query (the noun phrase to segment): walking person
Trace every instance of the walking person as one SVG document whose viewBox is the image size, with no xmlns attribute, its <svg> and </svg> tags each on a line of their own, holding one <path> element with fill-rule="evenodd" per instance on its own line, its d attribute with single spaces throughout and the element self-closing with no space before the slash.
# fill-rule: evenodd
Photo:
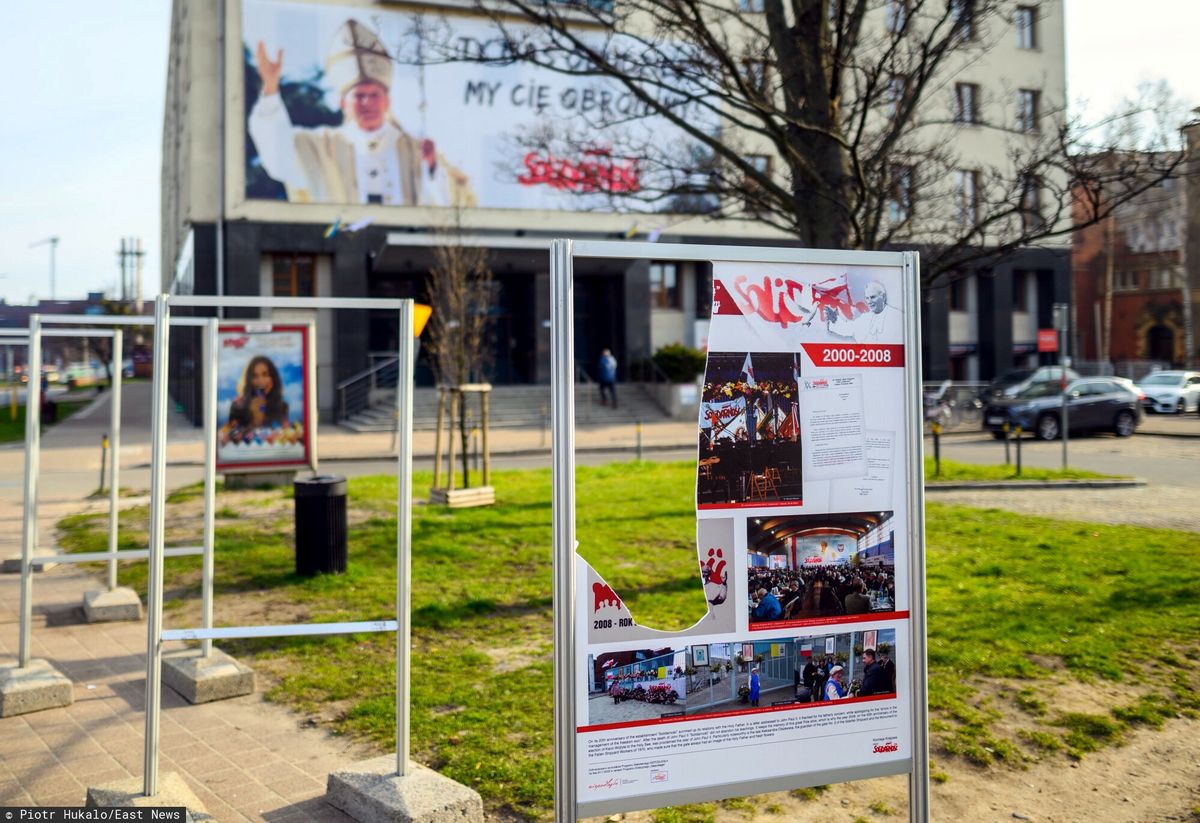
<svg viewBox="0 0 1200 823">
<path fill-rule="evenodd" d="M 616 381 L 618 364 L 610 349 L 606 348 L 602 350 L 598 365 L 598 376 L 601 404 L 607 406 L 606 391 L 611 398 L 613 409 L 617 409 Z"/>
</svg>

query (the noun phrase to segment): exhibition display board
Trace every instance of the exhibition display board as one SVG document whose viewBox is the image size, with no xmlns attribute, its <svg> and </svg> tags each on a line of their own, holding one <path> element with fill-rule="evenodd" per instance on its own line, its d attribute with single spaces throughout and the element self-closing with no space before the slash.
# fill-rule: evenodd
<svg viewBox="0 0 1200 823">
<path fill-rule="evenodd" d="M 551 256 L 554 289 L 555 436 L 556 810 L 562 820 L 908 772 L 911 819 L 927 820 L 927 724 L 925 667 L 923 506 L 917 256 L 897 253 L 555 241 Z M 669 632 L 642 625 L 614 588 L 575 552 L 589 537 L 575 534 L 572 380 L 572 262 L 575 257 L 696 260 L 712 263 L 712 315 L 697 425 L 696 506 L 696 584 L 705 592 L 707 614 L 687 630 Z"/>
</svg>

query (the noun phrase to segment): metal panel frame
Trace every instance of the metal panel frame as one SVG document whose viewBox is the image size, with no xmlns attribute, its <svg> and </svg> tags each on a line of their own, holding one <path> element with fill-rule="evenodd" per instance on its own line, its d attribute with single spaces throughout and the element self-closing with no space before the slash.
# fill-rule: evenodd
<svg viewBox="0 0 1200 823">
<path fill-rule="evenodd" d="M 40 426 L 42 347 L 42 337 L 85 338 L 108 338 L 113 340 L 110 360 L 115 373 L 120 372 L 118 344 L 121 339 L 121 331 L 111 329 L 43 329 L 46 318 L 36 313 L 30 316 L 28 330 L 6 330 L 6 336 L 15 338 L 17 333 L 24 334 L 28 348 L 26 371 L 36 368 L 36 374 L 30 373 L 27 383 L 26 396 L 24 496 L 18 625 L 18 668 L 27 668 L 32 658 L 32 617 L 33 575 L 38 536 L 38 482 L 40 470 L 41 433 Z M 117 522 L 117 496 L 115 489 L 120 479 L 115 450 L 110 476 L 109 545 L 111 551 L 115 545 Z M 118 377 L 112 387 L 113 395 L 111 428 L 119 445 L 120 411 L 120 381 Z M 108 577 L 111 588 L 115 587 L 115 559 L 109 559 Z"/>
<path fill-rule="evenodd" d="M 916 252 L 836 251 L 795 248 L 605 241 L 576 241 L 562 239 L 551 242 L 550 252 L 552 327 L 553 514 L 554 694 L 555 746 L 555 814 L 557 821 L 575 821 L 579 817 L 608 815 L 633 809 L 628 799 L 580 804 L 577 800 L 575 690 L 576 529 L 575 518 L 573 267 L 574 258 L 633 260 L 664 259 L 687 261 L 900 267 L 904 278 L 904 309 L 907 315 L 905 344 L 908 355 L 905 408 L 909 535 L 909 618 L 912 755 L 910 759 L 807 774 L 801 778 L 803 786 L 909 773 L 910 822 L 927 823 L 929 816 L 929 792 L 923 465 L 919 301 L 919 259 Z M 759 793 L 797 788 L 797 777 L 781 777 L 654 795 L 664 805 L 719 799 L 735 792 Z"/>
<path fill-rule="evenodd" d="M 123 327 L 153 325 L 155 319 L 149 316 L 89 315 L 49 315 L 33 314 L 28 329 L 0 329 L 0 345 L 30 345 L 28 362 L 37 360 L 40 368 L 42 338 L 110 338 L 113 342 L 110 357 L 112 368 L 111 449 L 108 551 L 83 554 L 37 555 L 38 513 L 37 475 L 40 469 L 40 425 L 31 427 L 28 412 L 31 402 L 41 406 L 41 380 L 33 381 L 26 398 L 26 471 L 24 481 L 24 504 L 20 594 L 18 667 L 27 667 L 32 656 L 32 575 L 34 568 L 47 562 L 72 563 L 108 560 L 107 583 L 109 590 L 117 588 L 117 562 L 123 560 L 148 559 L 148 550 L 117 551 L 119 525 L 118 510 L 119 482 L 120 416 L 121 412 Z M 188 556 L 202 553 L 203 549 L 192 547 L 172 547 L 165 556 Z M 182 326 L 202 326 L 211 322 L 204 318 L 175 318 L 172 323 Z M 211 598 L 211 576 L 206 582 Z M 72 326 L 77 328 L 56 328 L 52 326 Z M 36 338 L 36 348 L 29 342 Z M 205 515 L 211 517 L 211 509 Z"/>
<path fill-rule="evenodd" d="M 399 391 L 399 433 L 397 454 L 397 589 L 396 620 L 212 628 L 211 623 L 211 597 L 203 606 L 206 626 L 196 629 L 163 630 L 163 558 L 168 550 L 164 547 L 167 378 L 169 362 L 170 307 L 273 309 L 396 309 L 400 328 L 397 353 L 399 367 L 398 386 L 412 388 L 415 353 L 412 300 L 340 298 L 304 298 L 179 296 L 161 295 L 155 299 L 154 395 L 152 424 L 149 577 L 147 613 L 146 697 L 143 794 L 153 796 L 157 793 L 161 704 L 161 666 L 162 642 L 174 640 L 201 640 L 203 648 L 210 648 L 212 639 L 260 637 L 308 636 L 389 631 L 397 631 L 396 740 L 397 775 L 404 776 L 410 771 L 409 702 L 411 644 L 411 617 L 412 391 Z M 203 320 L 207 324 L 204 362 L 212 375 L 216 358 L 216 320 Z M 215 379 L 207 379 L 205 389 L 205 424 L 215 426 Z M 205 452 L 206 478 L 210 481 L 215 473 L 215 429 Z M 310 417 L 313 465 L 316 469 L 315 429 L 317 425 L 315 390 L 310 393 Z M 315 365 L 315 334 L 309 334 L 310 362 Z M 206 546 L 210 545 L 211 524 L 205 524 Z M 211 581 L 211 568 L 206 566 L 204 576 Z"/>
</svg>

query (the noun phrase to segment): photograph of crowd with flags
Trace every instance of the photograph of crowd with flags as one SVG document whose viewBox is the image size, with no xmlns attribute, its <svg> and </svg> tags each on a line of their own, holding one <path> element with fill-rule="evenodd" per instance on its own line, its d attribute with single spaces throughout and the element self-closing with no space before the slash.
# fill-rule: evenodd
<svg viewBox="0 0 1200 823">
<path fill-rule="evenodd" d="M 867 512 L 750 518 L 747 524 L 748 609 L 751 629 L 776 628 L 835 617 L 896 611 L 895 534 L 893 511 Z"/>
<path fill-rule="evenodd" d="M 700 508 L 796 504 L 802 500 L 798 357 L 794 354 L 744 352 L 736 353 L 710 352 L 707 359 L 699 423 L 698 504 Z"/>
</svg>

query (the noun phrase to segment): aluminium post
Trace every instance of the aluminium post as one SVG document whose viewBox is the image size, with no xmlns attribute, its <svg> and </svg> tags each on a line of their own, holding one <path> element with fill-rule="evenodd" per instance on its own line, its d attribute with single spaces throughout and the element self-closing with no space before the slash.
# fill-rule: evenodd
<svg viewBox="0 0 1200 823">
<path fill-rule="evenodd" d="M 107 581 L 109 591 L 116 590 L 118 583 L 116 551 L 118 547 L 119 517 L 119 484 L 120 480 L 119 459 L 121 440 L 121 426 L 123 379 L 122 366 L 123 330 L 115 327 L 112 331 L 111 348 L 111 362 L 110 401 L 111 406 L 110 441 L 111 462 L 109 481 L 109 520 L 108 551 L 112 556 L 109 561 Z"/>
<path fill-rule="evenodd" d="M 204 448 L 204 501 L 202 577 L 202 628 L 212 629 L 215 537 L 215 505 L 217 418 L 217 383 L 219 356 L 218 343 L 219 321 L 215 318 L 210 318 L 203 331 L 203 414 L 205 443 Z M 201 658 L 209 658 L 212 653 L 212 639 L 207 637 L 201 641 Z"/>
<path fill-rule="evenodd" d="M 36 551 L 37 533 L 37 491 L 40 456 L 41 356 L 41 315 L 35 314 L 30 316 L 28 338 L 28 350 L 26 370 L 28 377 L 26 398 L 24 486 L 24 497 L 20 594 L 19 647 L 18 663 L 20 668 L 28 667 L 31 657 L 32 590 L 32 559 Z"/>
<path fill-rule="evenodd" d="M 573 243 L 569 240 L 553 240 L 550 253 L 551 279 L 552 389 L 552 470 L 554 699 L 554 786 L 555 820 L 571 823 L 577 819 L 575 728 L 575 647 L 574 624 L 575 598 L 575 468 L 573 318 Z"/>
<path fill-rule="evenodd" d="M 145 695 L 144 774 L 143 793 L 150 798 L 157 793 L 161 694 L 161 637 L 163 602 L 163 568 L 165 525 L 165 502 L 168 371 L 170 318 L 169 296 L 160 293 L 155 299 L 155 327 L 154 331 L 151 433 L 151 472 L 147 610 L 147 641 Z"/>
<path fill-rule="evenodd" d="M 929 823 L 929 754 L 928 731 L 927 632 L 925 590 L 925 502 L 924 498 L 922 401 L 919 281 L 919 256 L 915 251 L 903 254 L 904 294 L 906 325 L 905 343 L 907 448 L 909 471 L 907 483 L 909 498 L 909 551 L 910 653 L 912 660 L 910 675 L 912 742 L 912 762 L 909 777 L 909 823 Z"/>
<path fill-rule="evenodd" d="M 305 335 L 307 368 L 304 379 L 307 384 L 305 413 L 307 419 L 305 436 L 307 440 L 311 471 L 315 477 L 318 472 L 319 462 L 317 433 L 318 427 L 318 401 L 317 397 L 318 385 L 317 372 L 318 368 L 317 353 L 316 328 L 314 321 L 308 321 Z"/>
<path fill-rule="evenodd" d="M 401 777 L 408 775 L 410 746 L 411 614 L 412 461 L 414 342 L 413 301 L 407 299 L 398 311 L 397 412 L 397 590 L 396 607 L 397 641 L 396 718 L 397 774 Z"/>
</svg>

